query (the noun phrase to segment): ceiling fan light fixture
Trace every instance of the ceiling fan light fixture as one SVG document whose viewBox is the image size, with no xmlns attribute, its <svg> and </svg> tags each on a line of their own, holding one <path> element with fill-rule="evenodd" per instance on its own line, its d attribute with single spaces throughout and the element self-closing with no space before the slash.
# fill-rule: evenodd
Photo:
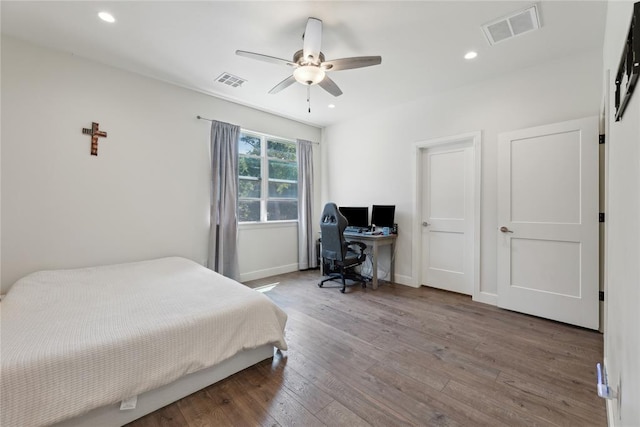
<svg viewBox="0 0 640 427">
<path fill-rule="evenodd" d="M 381 64 L 382 58 L 378 56 L 366 56 L 342 58 L 326 62 L 324 54 L 321 50 L 322 30 L 322 21 L 316 18 L 309 17 L 303 37 L 303 48 L 295 52 L 292 61 L 257 53 L 240 50 L 236 50 L 237 55 L 258 60 L 287 66 L 293 68 L 293 72 L 270 90 L 268 94 L 275 94 L 297 82 L 307 86 L 307 101 L 310 102 L 310 87 L 317 84 L 325 91 L 336 98 L 344 93 L 338 86 L 325 72 L 329 72 L 367 67 Z"/>
<path fill-rule="evenodd" d="M 317 66 L 309 65 L 304 65 L 295 69 L 293 73 L 295 79 L 300 83 L 307 85 L 314 85 L 320 83 L 324 79 L 325 75 L 325 71 L 321 68 Z"/>
</svg>

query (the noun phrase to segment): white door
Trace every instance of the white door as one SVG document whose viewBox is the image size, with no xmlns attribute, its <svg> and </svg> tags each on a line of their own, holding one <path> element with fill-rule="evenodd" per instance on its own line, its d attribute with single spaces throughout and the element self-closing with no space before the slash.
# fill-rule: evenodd
<svg viewBox="0 0 640 427">
<path fill-rule="evenodd" d="M 474 162 L 473 139 L 462 142 L 421 150 L 422 192 L 422 284 L 428 286 L 470 295 L 473 295 L 474 239 L 473 231 L 474 223 L 474 189 L 473 180 Z"/>
<path fill-rule="evenodd" d="M 594 117 L 499 134 L 498 198 L 498 306 L 525 313 L 597 330 L 599 322 L 598 305 L 598 120 Z"/>
</svg>

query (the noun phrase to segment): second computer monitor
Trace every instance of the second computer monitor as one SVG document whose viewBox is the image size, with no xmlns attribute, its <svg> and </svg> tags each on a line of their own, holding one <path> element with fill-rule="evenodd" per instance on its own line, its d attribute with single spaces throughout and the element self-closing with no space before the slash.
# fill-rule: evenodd
<svg viewBox="0 0 640 427">
<path fill-rule="evenodd" d="M 376 227 L 393 227 L 394 223 L 395 209 L 395 205 L 372 205 L 372 211 L 371 224 L 375 224 Z"/>
<path fill-rule="evenodd" d="M 339 211 L 346 217 L 349 226 L 360 227 L 364 228 L 369 227 L 368 207 L 339 207 Z"/>
</svg>

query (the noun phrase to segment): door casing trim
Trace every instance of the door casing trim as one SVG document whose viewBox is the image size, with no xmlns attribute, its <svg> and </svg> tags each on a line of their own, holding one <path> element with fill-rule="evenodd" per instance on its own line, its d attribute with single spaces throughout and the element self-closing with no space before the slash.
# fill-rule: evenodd
<svg viewBox="0 0 640 427">
<path fill-rule="evenodd" d="M 482 130 L 421 141 L 414 143 L 413 182 L 414 189 L 413 196 L 414 205 L 412 251 L 412 274 L 415 287 L 420 287 L 422 282 L 422 270 L 421 266 L 422 252 L 422 220 L 423 190 L 422 186 L 423 174 L 421 163 L 423 150 L 436 147 L 443 148 L 470 141 L 473 152 L 473 161 L 474 169 L 472 173 L 473 187 L 474 212 L 473 225 L 473 291 L 472 296 L 473 300 L 494 305 L 497 305 L 497 295 L 490 293 L 482 292 L 480 284 L 480 251 L 481 235 L 480 231 L 481 221 L 481 154 Z"/>
</svg>

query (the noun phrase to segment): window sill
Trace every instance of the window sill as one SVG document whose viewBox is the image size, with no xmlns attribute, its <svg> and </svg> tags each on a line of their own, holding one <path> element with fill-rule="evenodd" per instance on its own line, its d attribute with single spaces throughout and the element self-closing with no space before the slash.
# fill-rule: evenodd
<svg viewBox="0 0 640 427">
<path fill-rule="evenodd" d="M 247 222 L 238 224 L 239 229 L 248 230 L 254 229 L 277 228 L 292 228 L 298 226 L 298 220 L 288 220 L 284 221 L 280 221 L 260 222 Z"/>
</svg>

